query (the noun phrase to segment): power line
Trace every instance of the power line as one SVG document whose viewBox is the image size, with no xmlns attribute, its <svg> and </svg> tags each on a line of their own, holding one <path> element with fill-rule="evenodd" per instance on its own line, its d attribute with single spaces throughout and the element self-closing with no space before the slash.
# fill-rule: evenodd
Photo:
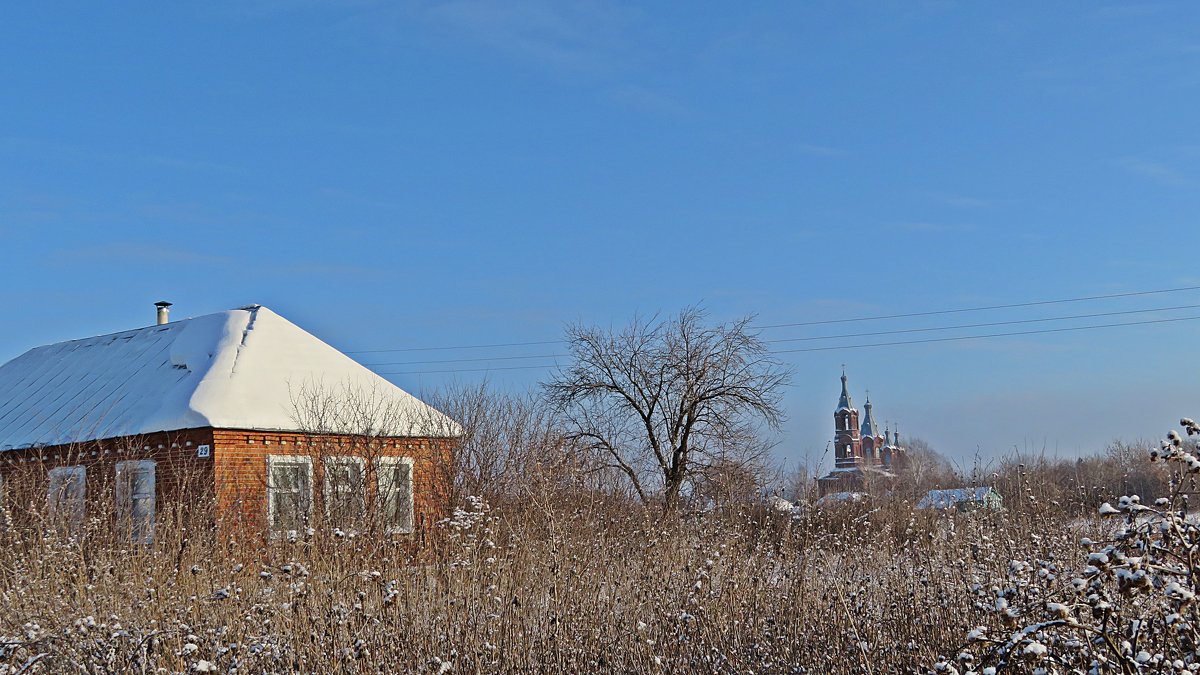
<svg viewBox="0 0 1200 675">
<path fill-rule="evenodd" d="M 489 368 L 452 369 L 436 370 L 413 371 L 391 372 L 379 372 L 375 374 L 383 376 L 400 375 L 413 375 L 468 372 L 484 372 L 513 370 L 544 369 L 555 367 L 558 364 L 544 364 L 540 365 Z"/>
<path fill-rule="evenodd" d="M 760 329 L 821 325 L 901 318 L 908 318 L 950 314 L 1047 305 L 1159 294 L 1196 290 L 1200 289 L 1200 285 L 1185 287 L 1082 297 L 987 306 L 909 313 L 804 322 L 798 322 L 768 325 L 757 325 L 752 327 Z"/>
<path fill-rule="evenodd" d="M 973 335 L 860 344 L 778 350 L 770 353 L 779 354 L 825 351 L 919 344 L 950 342 L 1005 337 L 1103 329 L 1108 328 L 1148 325 L 1200 320 L 1200 316 L 1183 317 L 1070 327 Z M 544 369 L 553 367 L 558 364 L 543 364 L 537 365 L 493 368 L 453 369 L 418 371 L 384 372 L 376 373 L 380 375 L 411 375 L 510 370 Z"/>
<path fill-rule="evenodd" d="M 342 352 L 348 354 L 378 353 L 395 352 L 420 351 L 457 350 L 471 349 L 494 348 L 539 345 L 560 344 L 562 340 L 553 340 L 549 341 L 542 341 L 520 342 L 474 345 L 452 346 L 420 347 L 348 351 Z"/>
<path fill-rule="evenodd" d="M 1185 305 L 1179 306 L 1049 317 L 933 327 L 905 329 L 833 335 L 775 339 L 764 341 L 773 344 L 864 337 L 871 337 L 926 332 L 934 332 L 972 328 L 1027 324 L 1113 316 L 1194 309 L 1199 309 L 1200 305 Z M 363 364 L 369 367 L 408 365 L 426 365 L 456 363 L 471 363 L 501 361 L 569 358 L 569 354 L 541 354 L 542 355 L 506 356 L 428 360 L 371 363 Z"/>
<path fill-rule="evenodd" d="M 554 358 L 565 358 L 570 355 L 564 354 L 548 354 L 546 355 L 514 356 L 488 357 L 457 359 L 433 360 L 376 363 L 362 364 L 368 367 L 403 365 L 454 363 L 481 362 L 515 360 L 543 359 Z"/>
<path fill-rule="evenodd" d="M 1200 286 L 1183 287 L 1050 300 L 930 311 L 921 312 L 837 319 L 752 326 L 752 328 L 764 329 L 821 325 L 901 318 L 909 318 L 950 314 L 1047 305 L 1141 296 L 1200 290 Z M 396 352 L 437 351 L 502 348 L 562 344 L 562 340 L 535 341 L 448 346 L 414 347 L 366 350 L 346 350 L 345 354 L 391 353 Z"/>
<path fill-rule="evenodd" d="M 1145 325 L 1197 320 L 1200 316 L 1184 317 L 1098 325 L 1024 331 L 940 338 L 931 338 L 915 340 L 877 343 L 780 350 L 771 353 L 777 354 L 821 351 L 902 345 L 944 342 L 990 338 L 1089 330 L 1117 327 Z"/>
<path fill-rule="evenodd" d="M 947 326 L 905 329 L 824 336 L 816 336 L 778 339 L 764 341 L 773 344 L 777 343 L 811 341 L 859 337 L 878 336 L 925 332 L 931 332 L 960 329 L 1012 325 L 1102 317 L 1200 308 L 1200 304 L 1179 306 L 1073 315 L 969 324 L 963 324 Z"/>
</svg>

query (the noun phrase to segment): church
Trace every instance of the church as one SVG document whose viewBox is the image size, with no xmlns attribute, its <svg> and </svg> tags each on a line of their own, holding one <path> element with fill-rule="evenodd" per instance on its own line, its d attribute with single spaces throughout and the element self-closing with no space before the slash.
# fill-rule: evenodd
<svg viewBox="0 0 1200 675">
<path fill-rule="evenodd" d="M 905 451 L 900 445 L 898 432 L 885 428 L 881 435 L 868 394 L 864 406 L 865 417 L 860 424 L 859 412 L 854 406 L 848 388 L 848 378 L 843 370 L 841 378 L 841 394 L 834 415 L 835 426 L 833 444 L 835 451 L 835 466 L 828 474 L 818 479 L 821 496 L 836 492 L 862 492 L 870 483 L 878 481 L 889 485 L 895 478 L 894 471 L 902 460 Z"/>
</svg>

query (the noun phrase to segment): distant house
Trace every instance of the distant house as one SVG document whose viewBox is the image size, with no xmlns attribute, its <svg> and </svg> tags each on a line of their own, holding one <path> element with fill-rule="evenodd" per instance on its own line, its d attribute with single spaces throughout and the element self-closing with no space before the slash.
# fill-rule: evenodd
<svg viewBox="0 0 1200 675">
<path fill-rule="evenodd" d="M 974 487 L 937 490 L 932 490 L 916 504 L 917 509 L 927 509 L 967 511 L 978 509 L 997 510 L 1002 509 L 1002 496 L 990 487 Z"/>
<path fill-rule="evenodd" d="M 773 496 L 769 501 L 769 505 L 772 511 L 784 513 L 790 513 L 796 508 L 796 504 L 780 496 Z"/>
<path fill-rule="evenodd" d="M 825 508 L 834 506 L 864 502 L 868 499 L 868 494 L 860 492 L 848 492 L 836 492 L 824 495 L 817 500 L 814 505 L 818 508 Z"/>
<path fill-rule="evenodd" d="M 267 308 L 256 305 L 168 323 L 166 303 L 159 303 L 159 324 L 112 334 L 34 348 L 0 367 L 0 500 L 22 489 L 42 493 L 50 514 L 75 525 L 99 503 L 111 504 L 136 541 L 153 539 L 157 513 L 166 503 L 192 499 L 199 489 L 215 498 L 216 515 L 224 522 L 275 533 L 318 528 L 362 529 L 373 524 L 393 533 L 413 532 L 443 516 L 447 491 L 446 468 L 459 427 L 449 418 Z"/>
</svg>

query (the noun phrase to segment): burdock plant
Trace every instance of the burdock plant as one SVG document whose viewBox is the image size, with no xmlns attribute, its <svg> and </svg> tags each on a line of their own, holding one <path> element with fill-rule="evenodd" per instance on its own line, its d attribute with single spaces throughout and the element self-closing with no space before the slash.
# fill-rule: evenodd
<svg viewBox="0 0 1200 675">
<path fill-rule="evenodd" d="M 1188 498 L 1195 490 L 1200 461 L 1196 440 L 1200 426 L 1187 418 L 1180 420 L 1187 438 L 1173 429 L 1157 450 L 1150 451 L 1149 462 L 1166 462 L 1170 470 L 1169 494 L 1145 505 L 1138 495 L 1127 495 L 1099 506 L 1099 516 L 1117 523 L 1095 538 L 1082 537 L 1083 561 L 1069 569 L 1053 559 L 1012 560 L 1005 575 L 986 588 L 981 584 L 974 588 L 976 606 L 989 614 L 991 627 L 981 626 L 969 632 L 966 646 L 955 659 L 943 659 L 933 666 L 936 672 L 961 673 L 1029 672 L 1034 673 L 1137 673 L 1200 672 L 1200 620 L 1196 600 L 1200 567 L 1200 521 L 1188 513 Z"/>
</svg>

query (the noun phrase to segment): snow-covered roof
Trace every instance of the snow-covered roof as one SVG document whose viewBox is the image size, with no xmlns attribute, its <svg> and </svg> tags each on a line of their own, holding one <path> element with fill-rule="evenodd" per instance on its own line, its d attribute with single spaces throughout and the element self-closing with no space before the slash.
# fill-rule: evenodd
<svg viewBox="0 0 1200 675">
<path fill-rule="evenodd" d="M 883 467 L 871 464 L 864 464 L 845 467 L 836 467 L 830 470 L 826 477 L 830 477 L 836 474 L 860 474 L 871 473 L 879 476 L 895 478 L 895 474 Z"/>
<path fill-rule="evenodd" d="M 844 410 L 851 411 L 853 410 L 853 406 L 851 397 L 848 391 L 848 381 L 844 371 L 843 372 L 841 378 L 842 387 L 837 408 L 835 412 L 840 412 Z"/>
<path fill-rule="evenodd" d="M 791 512 L 795 507 L 792 501 L 790 501 L 780 496 L 773 496 L 768 503 L 773 511 L 784 512 Z"/>
<path fill-rule="evenodd" d="M 961 503 L 970 503 L 983 502 L 993 490 L 989 487 L 975 487 L 973 488 L 963 488 L 932 490 L 916 504 L 916 508 L 946 508 Z"/>
<path fill-rule="evenodd" d="M 396 436 L 452 436 L 461 429 L 444 415 L 270 310 L 258 305 L 102 336 L 36 347 L 0 367 L 0 450 L 203 427 L 285 431 L 313 431 L 313 421 L 298 421 L 296 404 L 315 399 L 369 401 L 388 427 L 379 431 Z"/>
<path fill-rule="evenodd" d="M 873 407 L 868 396 L 865 402 L 865 418 L 861 426 L 860 433 L 862 437 L 875 437 L 879 435 L 877 423 L 873 411 Z"/>
<path fill-rule="evenodd" d="M 821 507 L 827 505 L 841 503 L 860 502 L 866 499 L 867 495 L 861 492 L 848 492 L 844 491 L 831 493 L 821 497 L 816 501 L 815 506 Z"/>
</svg>

